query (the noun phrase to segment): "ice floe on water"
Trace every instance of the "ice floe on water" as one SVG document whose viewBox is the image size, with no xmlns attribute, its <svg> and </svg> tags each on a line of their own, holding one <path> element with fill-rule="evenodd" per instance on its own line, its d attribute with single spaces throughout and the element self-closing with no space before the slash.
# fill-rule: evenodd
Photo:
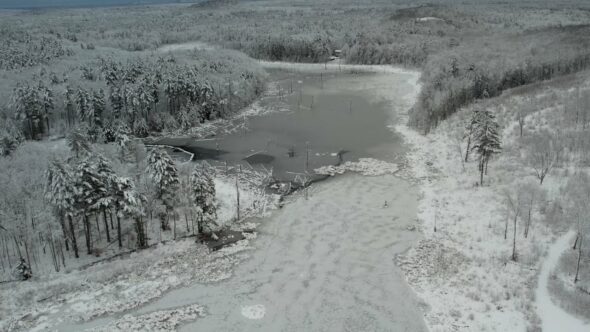
<svg viewBox="0 0 590 332">
<path fill-rule="evenodd" d="M 88 331 L 98 332 L 129 331 L 166 331 L 173 330 L 183 323 L 194 320 L 204 315 L 204 307 L 194 304 L 185 307 L 169 310 L 158 311 L 142 315 L 136 316 L 128 314 L 104 327 L 87 330 Z"/>
<path fill-rule="evenodd" d="M 256 320 L 261 319 L 265 316 L 266 310 L 265 306 L 261 304 L 255 304 L 257 305 L 244 306 L 242 307 L 241 314 L 245 317 L 249 319 Z"/>
<path fill-rule="evenodd" d="M 371 158 L 360 158 L 358 161 L 354 162 L 349 161 L 337 166 L 330 165 L 321 167 L 314 170 L 317 174 L 333 176 L 337 174 L 342 174 L 346 172 L 355 172 L 367 176 L 377 176 L 389 174 L 394 174 L 399 171 L 399 166 L 395 163 L 391 163 Z"/>
</svg>

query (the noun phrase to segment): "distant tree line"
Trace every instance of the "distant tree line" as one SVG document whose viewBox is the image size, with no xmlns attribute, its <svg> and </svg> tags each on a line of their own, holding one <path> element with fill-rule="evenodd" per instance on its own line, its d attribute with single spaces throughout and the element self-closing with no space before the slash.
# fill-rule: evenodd
<svg viewBox="0 0 590 332">
<path fill-rule="evenodd" d="M 56 38 L 45 36 L 34 36 L 21 30 L 10 30 L 0 32 L 0 70 L 14 70 L 26 67 L 30 67 L 45 63 L 53 59 L 73 55 L 73 51 L 69 48 L 65 48 L 61 42 Z"/>
</svg>

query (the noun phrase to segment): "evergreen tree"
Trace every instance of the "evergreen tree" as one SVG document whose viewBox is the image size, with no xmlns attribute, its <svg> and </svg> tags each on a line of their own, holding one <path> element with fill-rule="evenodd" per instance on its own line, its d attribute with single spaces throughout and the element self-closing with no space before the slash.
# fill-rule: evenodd
<svg viewBox="0 0 590 332">
<path fill-rule="evenodd" d="M 49 118 L 51 113 L 54 109 L 55 105 L 54 104 L 54 98 L 53 91 L 40 82 L 38 89 L 41 96 L 44 111 L 43 115 L 46 124 L 47 134 L 49 134 L 50 130 Z"/>
<path fill-rule="evenodd" d="M 114 196 L 116 175 L 110 163 L 107 159 L 100 155 L 98 155 L 96 163 L 96 167 L 97 173 L 102 183 L 105 183 L 106 191 L 99 193 L 99 197 L 96 204 L 96 209 L 100 210 L 102 213 L 105 230 L 108 242 L 111 242 L 110 233 L 107 220 L 107 210 L 108 210 L 115 205 L 115 200 Z"/>
<path fill-rule="evenodd" d="M 76 173 L 74 185 L 75 203 L 78 211 L 82 214 L 85 226 L 86 244 L 89 255 L 92 252 L 91 225 L 88 218 L 98 212 L 99 203 L 102 197 L 104 197 L 107 191 L 107 185 L 98 173 L 98 171 L 94 162 L 89 156 L 84 159 L 80 160 L 76 166 Z"/>
<path fill-rule="evenodd" d="M 69 126 L 73 126 L 75 122 L 76 107 L 75 94 L 74 90 L 69 86 L 66 88 L 65 97 L 65 105 L 66 115 L 68 123 Z"/>
<path fill-rule="evenodd" d="M 76 158 L 79 158 L 84 155 L 91 151 L 91 147 L 87 135 L 79 128 L 72 131 L 68 136 L 67 141 L 68 145 L 73 153 L 74 153 Z"/>
<path fill-rule="evenodd" d="M 165 150 L 161 148 L 153 148 L 148 155 L 148 163 L 146 171 L 155 183 L 157 191 L 157 198 L 161 200 L 165 206 L 167 211 L 169 211 L 173 208 L 176 195 L 176 191 L 179 185 L 179 181 L 178 172 L 173 161 Z M 161 226 L 164 231 L 169 229 L 167 218 L 161 218 Z"/>
<path fill-rule="evenodd" d="M 208 171 L 195 168 L 190 178 L 193 200 L 198 212 L 198 232 L 202 233 L 205 229 L 208 233 L 212 231 L 217 219 L 217 207 L 215 185 L 212 177 Z"/>
<path fill-rule="evenodd" d="M 82 120 L 87 121 L 90 128 L 93 124 L 94 118 L 94 110 L 90 94 L 85 90 L 79 87 L 76 98 L 78 115 Z"/>
<path fill-rule="evenodd" d="M 24 140 L 22 133 L 19 128 L 12 123 L 11 119 L 5 119 L 5 124 L 4 128 L 0 128 L 0 156 L 7 156 L 14 152 L 17 148 Z"/>
<path fill-rule="evenodd" d="M 59 221 L 64 235 L 66 250 L 68 250 L 68 240 L 72 240 L 72 245 L 76 259 L 79 255 L 74 225 L 72 219 L 75 213 L 75 193 L 73 187 L 73 177 L 68 165 L 56 160 L 51 162 L 46 174 L 45 199 L 53 206 L 56 217 Z M 68 219 L 69 235 L 65 222 L 66 217 Z"/>
<path fill-rule="evenodd" d="M 465 127 L 464 137 L 462 138 L 467 139 L 467 144 L 465 156 L 465 162 L 467 163 L 469 160 L 469 153 L 471 149 L 471 145 L 477 126 L 479 118 L 482 113 L 478 107 L 475 107 L 472 112 L 470 118 Z"/>
<path fill-rule="evenodd" d="M 106 104 L 104 95 L 104 91 L 101 89 L 93 93 L 92 100 L 92 105 L 94 110 L 94 114 L 93 122 L 96 127 L 103 128 L 103 117 L 106 111 Z"/>
<path fill-rule="evenodd" d="M 119 247 L 122 247 L 121 230 L 121 218 L 124 217 L 133 218 L 137 235 L 137 244 L 139 248 L 144 248 L 148 246 L 147 237 L 143 223 L 142 218 L 144 214 L 143 210 L 143 206 L 145 199 L 135 188 L 132 181 L 127 178 L 122 178 L 116 177 L 114 181 L 114 193 L 117 215 L 117 230 Z"/>
<path fill-rule="evenodd" d="M 39 134 L 43 134 L 44 130 L 43 123 L 46 115 L 45 110 L 45 103 L 38 87 L 33 87 L 26 83 L 22 84 L 19 83 L 13 92 L 10 102 L 15 111 L 15 115 L 16 119 L 26 122 L 27 126 L 28 137 L 32 139 L 37 139 Z"/>
<path fill-rule="evenodd" d="M 120 119 L 124 109 L 124 101 L 123 97 L 121 93 L 121 88 L 117 86 L 111 86 L 110 90 L 109 99 L 113 112 L 113 115 L 115 119 Z"/>
<path fill-rule="evenodd" d="M 483 179 L 484 173 L 487 174 L 487 166 L 489 161 L 493 155 L 499 153 L 501 149 L 501 140 L 499 132 L 500 128 L 493 113 L 488 110 L 482 110 L 475 124 L 474 139 L 475 141 L 472 149 L 478 153 L 479 157 L 480 185 L 483 185 Z"/>
</svg>

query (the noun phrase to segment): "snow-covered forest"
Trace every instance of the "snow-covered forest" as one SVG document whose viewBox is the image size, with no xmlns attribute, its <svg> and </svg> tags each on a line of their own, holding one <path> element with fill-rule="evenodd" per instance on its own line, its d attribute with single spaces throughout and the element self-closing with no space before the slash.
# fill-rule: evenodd
<svg viewBox="0 0 590 332">
<path fill-rule="evenodd" d="M 255 257 L 274 257 L 265 251 L 300 253 L 292 242 L 300 242 L 308 256 L 282 260 L 303 269 L 287 279 L 311 274 L 324 281 L 313 305 L 336 300 L 321 292 L 330 279 L 315 270 L 313 249 L 331 248 L 323 258 L 326 266 L 339 266 L 331 254 L 373 256 L 361 249 L 334 244 L 335 234 L 350 234 L 332 219 L 340 208 L 329 197 L 353 210 L 341 222 L 361 232 L 339 240 L 352 243 L 357 238 L 381 244 L 380 221 L 386 217 L 403 244 L 383 244 L 372 253 L 392 263 L 390 274 L 404 280 L 400 292 L 409 292 L 411 322 L 388 325 L 387 316 L 399 309 L 356 298 L 346 305 L 367 317 L 346 319 L 346 324 L 368 330 L 495 331 L 590 331 L 590 5 L 583 0 L 494 2 L 485 0 L 418 3 L 412 1 L 296 0 L 233 1 L 213 0 L 169 5 L 13 10 L 0 11 L 0 330 L 82 330 L 82 324 L 105 318 L 100 324 L 83 327 L 98 330 L 168 330 L 188 327 L 190 322 L 203 321 L 202 327 L 224 329 L 205 319 L 221 302 L 157 302 L 172 290 L 231 281 L 239 271 L 266 271 Z M 292 142 L 281 148 L 301 169 L 293 181 L 280 181 L 273 167 L 284 162 L 271 154 L 274 136 L 265 138 L 265 146 L 235 147 L 244 159 L 223 159 L 233 149 L 218 146 L 223 136 L 238 135 L 246 145 L 250 121 L 280 112 L 321 112 L 329 103 L 356 118 L 359 139 L 368 134 L 362 111 L 386 109 L 384 128 L 392 137 L 346 159 L 347 146 Z M 309 308 L 301 324 L 280 321 L 267 303 L 269 325 L 265 325 L 264 306 L 241 307 L 241 316 L 263 325 L 243 325 L 244 330 L 327 330 Z M 354 274 L 375 261 L 368 258 L 339 279 L 343 289 L 354 289 L 355 278 L 373 281 L 373 268 Z M 311 128 L 283 129 L 304 142 L 314 129 L 327 137 L 339 137 L 325 122 Z M 393 202 L 369 176 L 408 189 L 405 198 Z M 158 145 L 160 138 L 199 142 L 216 141 L 215 149 Z M 330 227 L 303 231 L 299 215 Z M 370 196 L 359 209 L 353 188 Z M 255 164 L 247 158 L 265 153 L 269 161 Z M 313 282 L 306 279 L 298 294 L 313 291 Z M 313 171 L 309 162 L 334 158 Z M 337 103 L 338 92 L 347 96 L 345 107 Z M 413 208 L 399 208 L 403 199 L 411 199 Z M 346 186 L 350 197 L 333 191 Z M 294 231 L 293 236 L 277 231 L 278 227 Z M 150 301 L 157 310 L 141 311 Z M 272 266 L 279 276 L 287 266 Z M 259 287 L 242 292 L 256 295 Z M 397 305 L 401 299 L 386 299 Z"/>
</svg>

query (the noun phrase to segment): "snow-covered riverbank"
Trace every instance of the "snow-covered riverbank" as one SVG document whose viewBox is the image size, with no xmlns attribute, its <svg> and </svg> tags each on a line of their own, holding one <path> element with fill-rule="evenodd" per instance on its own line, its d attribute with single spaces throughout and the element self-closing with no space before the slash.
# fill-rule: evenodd
<svg viewBox="0 0 590 332">
<path fill-rule="evenodd" d="M 393 263 L 394 256 L 408 248 L 416 234 L 410 231 L 415 211 L 406 207 L 416 200 L 415 195 L 401 195 L 400 189 L 407 194 L 411 188 L 401 189 L 406 183 L 390 175 L 368 180 L 364 177 L 345 175 L 345 189 L 330 186 L 330 181 L 323 184 L 322 199 L 315 200 L 313 189 L 308 204 L 300 196 L 298 205 L 286 210 L 284 219 L 274 221 L 272 227 L 294 227 L 304 233 L 281 232 L 285 237 L 303 245 L 306 240 L 321 246 L 323 251 L 337 251 L 331 266 L 319 262 L 326 258 L 320 255 L 313 261 L 302 255 L 294 255 L 295 266 L 302 266 L 311 271 L 321 264 L 335 268 L 317 270 L 306 283 L 311 286 L 302 288 L 290 274 L 275 278 L 277 284 L 291 283 L 290 289 L 297 290 L 292 297 L 281 296 L 285 309 L 302 316 L 301 324 L 308 324 L 307 316 L 317 319 L 314 313 L 307 310 L 315 306 L 320 307 L 334 296 L 334 291 L 321 285 L 340 285 L 338 293 L 354 289 L 358 296 L 346 297 L 352 311 L 341 311 L 339 317 L 350 316 L 351 312 L 359 313 L 357 324 L 368 324 L 370 317 L 378 317 L 375 327 L 386 330 L 389 325 L 423 327 L 417 304 L 408 306 L 406 300 L 412 295 Z M 189 284 L 202 283 L 199 287 L 212 291 L 218 288 L 226 292 L 221 294 L 232 304 L 232 297 L 239 293 L 228 292 L 228 286 L 221 282 L 217 288 L 206 284 L 224 280 L 232 276 L 235 265 L 251 255 L 261 258 L 268 257 L 270 249 L 278 259 L 284 260 L 290 251 L 283 248 L 287 242 L 268 234 L 266 242 L 277 249 L 263 248 L 252 253 L 250 239 L 209 255 L 203 246 L 188 239 L 163 245 L 131 255 L 135 264 L 129 264 L 128 258 L 96 265 L 84 271 L 74 271 L 66 277 L 57 276 L 13 293 L 34 292 L 39 288 L 45 289 L 49 298 L 13 314 L 7 322 L 9 329 L 22 330 L 52 328 L 57 327 L 61 330 L 80 330 L 80 326 L 73 324 L 72 320 L 91 320 L 83 328 L 127 327 L 131 330 L 139 326 L 157 328 L 164 317 L 169 316 L 175 321 L 191 320 L 208 315 L 209 309 L 217 309 L 217 304 L 204 301 L 205 307 L 201 306 L 199 294 L 183 302 L 171 295 L 161 298 L 173 305 L 157 307 L 152 311 L 122 317 L 120 313 L 132 311 L 160 297 L 172 289 L 178 289 L 171 294 L 182 294 L 189 290 Z M 354 86 L 376 102 L 387 101 L 392 103 L 392 112 L 397 113 L 410 108 L 417 93 L 418 73 L 385 66 L 338 66 L 332 63 L 327 70 L 344 70 L 375 72 L 365 83 Z M 273 316 L 272 303 L 267 303 L 262 312 L 257 304 L 237 302 L 237 307 L 228 307 L 219 302 L 221 308 L 231 309 L 233 320 L 228 322 L 241 327 L 245 318 L 264 316 L 259 320 L 262 324 L 269 323 L 263 317 L 274 317 L 272 324 L 284 325 L 279 311 Z M 223 208 L 219 216 L 231 216 L 232 204 L 223 205 L 233 200 L 231 186 L 217 182 Z M 356 253 L 339 278 L 327 282 L 347 252 Z M 304 222 L 320 227 L 316 232 L 302 224 L 298 217 L 301 206 L 311 204 L 310 215 Z M 391 293 L 391 298 L 400 299 L 394 302 L 371 296 L 361 301 L 359 289 L 378 294 Z M 304 306 L 289 304 L 302 292 L 309 293 L 310 301 Z M 388 169 L 371 171 L 367 174 L 385 174 L 397 170 L 397 166 L 386 163 Z M 326 70 L 325 65 L 306 65 L 286 64 L 291 68 L 299 66 L 314 70 Z M 377 162 L 362 166 L 363 172 L 372 167 L 382 168 L 385 164 Z M 355 213 L 344 215 L 334 213 L 345 206 Z M 145 317 L 154 323 L 149 326 L 138 324 L 137 320 Z M 351 231 L 337 237 L 347 222 Z M 382 178 L 392 182 L 375 190 Z M 375 259 L 370 265 L 355 266 L 368 259 Z M 391 85 L 400 85 L 393 99 Z M 289 262 L 277 262 L 288 271 Z M 376 218 L 383 221 L 384 226 L 374 225 Z M 363 229 L 365 242 L 357 242 Z M 380 239 L 385 229 L 393 233 Z M 188 312 L 179 307 L 197 306 Z M 373 305 L 377 300 L 380 310 L 372 310 Z M 326 204 L 337 198 L 343 202 L 337 203 Z M 356 278 L 349 278 L 350 273 L 361 274 Z M 373 289 L 374 285 L 388 286 L 382 289 Z M 405 214 L 402 219 L 395 215 L 401 211 Z M 390 201 L 384 210 L 383 200 Z M 392 127 L 397 115 L 392 114 Z M 243 283 L 245 288 L 255 284 Z M 395 319 L 400 315 L 409 319 Z M 391 145 L 400 145 L 393 139 Z M 247 223 L 246 228 L 251 229 L 253 225 Z M 291 253 L 300 253 L 296 247 Z M 278 294 L 274 290 L 266 295 Z M 109 271 L 119 271 L 112 276 Z M 378 265 L 380 273 L 374 273 Z M 307 252 L 306 246 L 300 250 Z M 240 314 L 233 316 L 234 310 Z M 54 294 L 60 288 L 59 295 Z"/>
<path fill-rule="evenodd" d="M 523 234 L 523 222 L 520 217 L 515 232 L 512 222 L 507 223 L 506 195 L 520 184 L 531 183 L 538 186 L 538 180 L 521 156 L 522 143 L 514 113 L 522 104 L 532 102 L 519 95 L 507 94 L 485 104 L 472 105 L 452 116 L 426 136 L 400 124 L 397 129 L 412 147 L 407 157 L 412 177 L 419 182 L 421 190 L 418 218 L 425 239 L 398 259 L 398 263 L 406 275 L 408 282 L 427 305 L 425 312 L 426 323 L 431 331 L 528 331 L 541 329 L 545 331 L 566 330 L 587 330 L 587 325 L 557 307 L 547 291 L 547 278 L 568 238 L 562 236 L 553 248 L 549 249 L 556 237 L 569 226 L 552 210 L 552 206 L 559 206 L 560 189 L 568 179 L 556 170 L 546 179 L 542 187 L 547 196 L 532 212 L 533 227 L 527 239 Z M 472 108 L 490 107 L 502 125 L 502 153 L 490 163 L 485 185 L 478 186 L 479 176 L 475 157 L 463 165 L 465 143 L 461 139 Z M 547 127 L 548 123 L 560 117 L 561 113 L 552 114 L 557 108 L 541 109 L 537 112 L 527 115 L 526 130 L 533 131 Z M 525 98 L 542 98 L 543 91 L 532 90 Z M 511 260 L 514 233 L 518 261 Z"/>
<path fill-rule="evenodd" d="M 229 278 L 235 265 L 249 257 L 248 251 L 252 249 L 250 241 L 256 237 L 256 233 L 252 233 L 258 224 L 250 222 L 231 226 L 236 230 L 246 230 L 246 238 L 229 247 L 213 252 L 204 244 L 196 243 L 194 237 L 157 244 L 150 248 L 79 269 L 73 268 L 67 273 L 56 273 L 36 278 L 31 281 L 2 285 L 2 299 L 9 299 L 2 303 L 2 320 L 0 328 L 10 331 L 54 329 L 66 329 L 73 322 L 90 320 L 100 316 L 117 314 L 145 304 L 161 296 L 172 289 L 197 282 L 207 283 L 220 281 Z M 240 199 L 243 215 L 252 216 L 265 214 L 273 205 L 274 198 L 265 194 L 262 188 L 243 180 L 240 184 Z M 235 217 L 236 205 L 237 200 L 234 181 L 219 175 L 215 178 L 216 188 L 216 195 L 219 202 L 218 219 L 219 224 L 230 224 Z M 144 325 L 124 318 L 116 327 L 129 326 L 133 332 L 147 328 L 158 329 L 169 325 L 157 325 L 159 316 L 155 316 L 154 324 Z M 181 321 L 191 320 L 203 315 L 200 309 L 187 314 L 183 311 L 171 311 L 160 315 L 174 317 Z"/>
</svg>

